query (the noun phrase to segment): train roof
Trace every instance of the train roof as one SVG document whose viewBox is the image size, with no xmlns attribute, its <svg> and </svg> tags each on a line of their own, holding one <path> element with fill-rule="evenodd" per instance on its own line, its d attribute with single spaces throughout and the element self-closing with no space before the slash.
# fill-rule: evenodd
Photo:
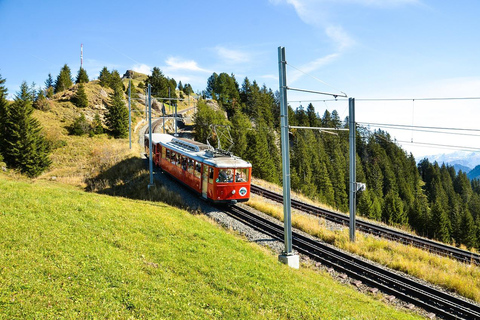
<svg viewBox="0 0 480 320">
<path fill-rule="evenodd" d="M 203 143 L 188 139 L 174 137 L 168 134 L 152 133 L 152 143 L 159 143 L 178 153 L 185 155 L 196 160 L 197 161 L 202 162 L 215 167 L 224 168 L 238 168 L 251 167 L 250 163 L 238 157 L 213 150 L 213 148 Z M 149 134 L 145 134 L 145 138 L 149 140 Z"/>
</svg>

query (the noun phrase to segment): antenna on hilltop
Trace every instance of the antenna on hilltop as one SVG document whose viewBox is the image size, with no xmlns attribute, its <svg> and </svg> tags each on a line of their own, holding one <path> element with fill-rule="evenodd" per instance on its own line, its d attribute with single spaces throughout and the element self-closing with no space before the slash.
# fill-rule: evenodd
<svg viewBox="0 0 480 320">
<path fill-rule="evenodd" d="M 81 44 L 81 68 L 83 68 L 83 44 Z"/>
</svg>

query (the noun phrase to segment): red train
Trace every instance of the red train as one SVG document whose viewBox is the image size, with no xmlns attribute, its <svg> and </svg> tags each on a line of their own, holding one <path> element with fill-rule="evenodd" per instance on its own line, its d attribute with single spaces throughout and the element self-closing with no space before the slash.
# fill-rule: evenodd
<svg viewBox="0 0 480 320">
<path fill-rule="evenodd" d="M 154 164 L 158 166 L 173 177 L 199 194 L 204 198 L 215 203 L 221 203 L 232 204 L 240 202 L 248 201 L 250 194 L 251 172 L 251 164 L 248 162 L 225 152 L 221 152 L 214 150 L 210 146 L 192 140 L 174 137 L 168 134 L 152 133 L 152 156 Z M 145 134 L 145 150 L 149 156 L 149 135 Z"/>
</svg>

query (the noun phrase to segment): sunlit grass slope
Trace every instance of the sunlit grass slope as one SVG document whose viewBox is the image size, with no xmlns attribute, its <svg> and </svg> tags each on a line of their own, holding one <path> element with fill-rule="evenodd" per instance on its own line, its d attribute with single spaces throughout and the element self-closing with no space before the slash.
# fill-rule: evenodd
<svg viewBox="0 0 480 320">
<path fill-rule="evenodd" d="M 277 262 L 276 256 L 254 244 L 249 243 L 213 224 L 202 216 L 196 216 L 161 203 L 144 202 L 83 192 L 72 186 L 44 181 L 18 181 L 0 175 L 0 319 L 90 318 L 145 319 L 397 319 L 411 319 L 415 317 L 395 310 L 370 297 L 335 282 L 326 276 L 305 268 L 293 270 Z"/>
</svg>

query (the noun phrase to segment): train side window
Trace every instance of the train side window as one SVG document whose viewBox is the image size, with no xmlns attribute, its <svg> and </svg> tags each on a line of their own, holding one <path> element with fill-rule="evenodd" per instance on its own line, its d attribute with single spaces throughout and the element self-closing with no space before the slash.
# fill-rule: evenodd
<svg viewBox="0 0 480 320">
<path fill-rule="evenodd" d="M 178 166 L 182 168 L 182 170 L 186 171 L 187 164 L 186 161 L 187 161 L 186 157 L 182 155 L 181 157 L 180 155 Z"/>
<path fill-rule="evenodd" d="M 176 153 L 172 151 L 171 156 L 171 163 L 175 165 L 177 162 L 177 155 Z"/>
<path fill-rule="evenodd" d="M 194 173 L 196 177 L 200 178 L 201 176 L 201 163 L 196 162 L 195 173 Z"/>
<path fill-rule="evenodd" d="M 166 158 L 166 148 L 164 147 L 162 147 L 161 157 L 164 159 Z"/>
<path fill-rule="evenodd" d="M 209 177 L 209 183 L 213 184 L 213 181 L 214 171 L 213 167 L 208 167 Z"/>
<path fill-rule="evenodd" d="M 188 159 L 188 167 L 187 171 L 191 174 L 193 174 L 194 168 L 194 160 L 190 159 Z"/>
<path fill-rule="evenodd" d="M 167 161 L 170 161 L 171 157 L 171 151 L 168 149 L 166 149 L 166 157 Z"/>
</svg>

